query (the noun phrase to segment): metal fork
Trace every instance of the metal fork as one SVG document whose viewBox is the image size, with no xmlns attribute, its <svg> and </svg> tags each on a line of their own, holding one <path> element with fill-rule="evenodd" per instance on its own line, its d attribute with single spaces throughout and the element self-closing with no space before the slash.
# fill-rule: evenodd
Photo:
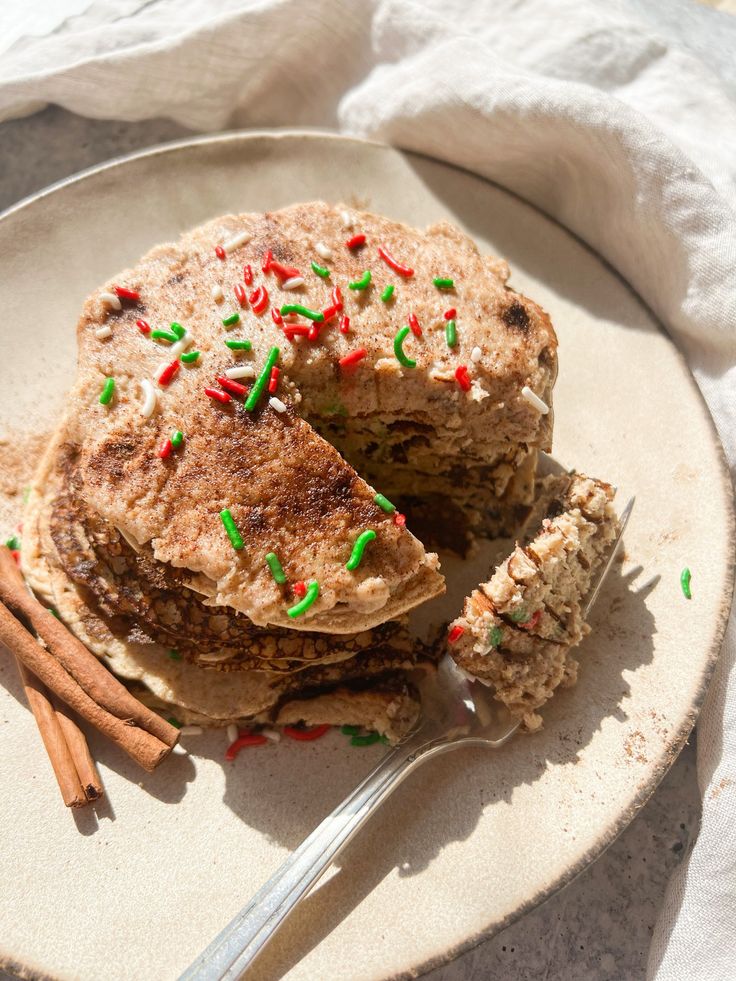
<svg viewBox="0 0 736 981">
<path fill-rule="evenodd" d="M 457 747 L 476 746 L 499 748 L 517 731 L 518 724 L 492 697 L 490 690 L 483 685 L 471 683 L 447 654 L 440 662 L 437 672 L 420 683 L 422 715 L 418 728 L 387 754 L 360 784 L 302 843 L 258 892 L 184 972 L 178 981 L 236 981 L 252 963 L 295 907 L 315 884 L 341 850 L 405 777 L 422 762 Z M 619 533 L 587 601 L 584 614 L 587 619 L 613 562 L 634 504 L 632 497 L 621 515 Z"/>
</svg>

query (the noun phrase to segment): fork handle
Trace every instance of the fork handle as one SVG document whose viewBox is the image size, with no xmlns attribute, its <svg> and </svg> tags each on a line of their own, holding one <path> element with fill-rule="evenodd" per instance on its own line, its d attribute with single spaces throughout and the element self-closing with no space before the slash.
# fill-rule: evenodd
<svg viewBox="0 0 736 981">
<path fill-rule="evenodd" d="M 236 981 L 250 965 L 300 901 L 321 876 L 344 846 L 414 767 L 436 753 L 453 747 L 453 743 L 432 740 L 420 730 L 405 742 L 388 753 L 361 783 L 296 849 L 250 901 L 182 974 L 179 981 Z"/>
</svg>

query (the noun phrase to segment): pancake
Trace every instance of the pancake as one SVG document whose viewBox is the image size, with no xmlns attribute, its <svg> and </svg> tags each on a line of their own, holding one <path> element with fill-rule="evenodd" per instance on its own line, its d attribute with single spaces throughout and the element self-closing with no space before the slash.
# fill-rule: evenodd
<svg viewBox="0 0 736 981">
<path fill-rule="evenodd" d="M 69 403 L 69 442 L 78 450 L 77 491 L 87 510 L 112 525 L 136 548 L 149 545 L 153 560 L 183 571 L 186 586 L 204 595 L 207 605 L 233 608 L 259 626 L 352 635 L 400 615 L 443 590 L 437 559 L 375 497 L 395 493 L 458 509 L 466 526 L 482 531 L 486 512 L 496 529 L 521 505 L 529 505 L 537 450 L 549 448 L 552 428 L 551 391 L 556 373 L 556 337 L 544 311 L 508 288 L 505 263 L 482 257 L 470 239 L 445 223 L 421 232 L 368 213 L 353 213 L 350 233 L 339 210 L 316 202 L 265 215 L 226 216 L 187 234 L 175 245 L 160 246 L 88 299 L 78 326 L 78 378 Z M 287 336 L 266 310 L 238 303 L 232 291 L 243 286 L 243 264 L 252 266 L 255 286 L 266 288 L 273 311 L 292 303 L 329 314 L 316 339 Z M 205 395 L 230 368 L 260 372 L 274 348 L 279 348 L 278 403 L 263 395 L 251 411 L 237 397 L 225 405 Z M 157 409 L 149 418 L 141 415 L 141 382 L 160 378 L 160 361 L 172 361 L 170 348 L 191 342 L 201 354 L 194 363 L 178 365 L 170 383 L 158 386 Z M 302 615 L 288 616 L 296 599 L 274 581 L 264 559 L 276 553 L 289 583 L 318 582 L 320 595 Z M 188 333 L 182 344 L 144 335 L 135 325 L 141 318 L 157 330 L 181 323 Z M 356 540 L 366 529 L 375 532 L 357 569 L 345 568 Z M 218 517 L 227 508 L 245 545 L 234 550 Z M 161 459 L 156 451 L 175 430 L 184 433 L 184 444 Z M 414 315 L 422 336 L 410 335 L 394 350 L 395 335 Z M 115 378 L 115 393 L 108 405 L 98 402 L 106 378 Z M 251 351 L 233 353 L 224 343 L 234 338 L 250 341 Z M 348 249 L 344 240 L 355 231 L 366 236 L 366 245 Z M 116 301 L 115 285 L 135 291 L 140 299 Z M 329 315 L 335 285 L 341 288 L 343 310 Z M 377 254 L 411 263 L 412 276 Z M 269 249 L 275 261 L 261 272 L 261 257 Z M 340 360 L 357 352 L 362 359 L 347 367 Z M 342 315 L 350 318 L 346 334 L 336 326 Z M 284 265 L 302 272 L 284 281 Z M 374 487 L 357 475 L 364 468 Z"/>
<path fill-rule="evenodd" d="M 456 663 L 469 675 L 493 687 L 495 696 L 531 730 L 541 727 L 542 719 L 537 710 L 550 698 L 558 686 L 574 684 L 578 665 L 570 652 L 590 630 L 583 616 L 585 600 L 600 568 L 617 535 L 618 521 L 612 503 L 614 492 L 611 486 L 581 474 L 574 473 L 546 479 L 529 520 L 526 539 L 496 568 L 492 577 L 466 598 L 462 614 L 450 625 L 449 650 Z"/>
</svg>

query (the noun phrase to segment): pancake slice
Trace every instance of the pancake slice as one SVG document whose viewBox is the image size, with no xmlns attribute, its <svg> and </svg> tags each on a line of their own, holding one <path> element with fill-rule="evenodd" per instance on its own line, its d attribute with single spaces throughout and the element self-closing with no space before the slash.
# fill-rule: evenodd
<svg viewBox="0 0 736 981">
<path fill-rule="evenodd" d="M 491 578 L 466 598 L 462 614 L 450 625 L 449 650 L 455 661 L 467 674 L 493 687 L 495 696 L 531 730 L 541 727 L 542 717 L 536 712 L 552 695 L 557 686 L 574 684 L 578 665 L 570 652 L 590 630 L 583 618 L 584 601 L 617 534 L 618 521 L 612 505 L 613 488 L 600 481 L 575 473 L 545 479 L 542 491 L 527 524 L 529 535 L 496 569 Z"/>
</svg>

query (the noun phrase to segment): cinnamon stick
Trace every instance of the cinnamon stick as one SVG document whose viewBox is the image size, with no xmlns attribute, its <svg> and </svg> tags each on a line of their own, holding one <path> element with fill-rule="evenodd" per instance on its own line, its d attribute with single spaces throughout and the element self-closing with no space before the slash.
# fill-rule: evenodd
<svg viewBox="0 0 736 981">
<path fill-rule="evenodd" d="M 152 770 L 168 755 L 178 739 L 179 731 L 137 700 L 64 625 L 27 592 L 20 572 L 7 548 L 0 546 L 0 640 L 55 694 L 81 716 L 105 734 L 148 771 Z M 45 647 L 41 646 L 26 628 L 25 623 L 30 624 Z"/>
<path fill-rule="evenodd" d="M 103 788 L 101 779 L 84 734 L 71 716 L 68 709 L 64 706 L 56 706 L 55 711 L 57 719 L 73 760 L 87 802 L 94 802 L 103 796 Z"/>
<path fill-rule="evenodd" d="M 35 718 L 66 807 L 81 807 L 87 805 L 88 801 L 81 783 L 76 767 L 54 708 L 47 696 L 43 686 L 28 670 L 22 662 L 18 661 L 18 667 L 29 705 Z"/>
</svg>

